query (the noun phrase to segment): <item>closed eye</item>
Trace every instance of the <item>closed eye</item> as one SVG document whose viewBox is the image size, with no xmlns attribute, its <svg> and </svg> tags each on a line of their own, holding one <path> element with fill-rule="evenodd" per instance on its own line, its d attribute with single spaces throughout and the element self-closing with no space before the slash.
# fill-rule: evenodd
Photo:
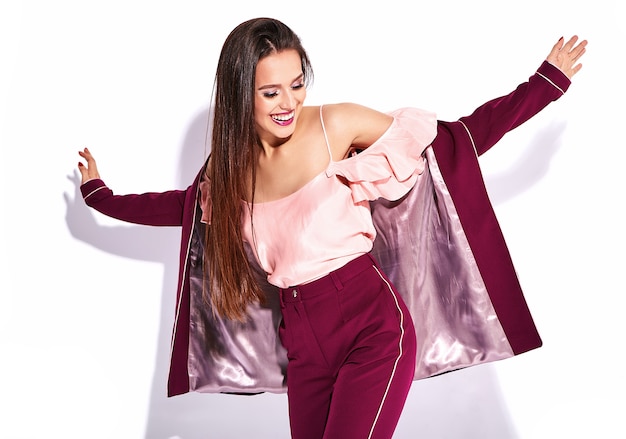
<svg viewBox="0 0 626 439">
<path fill-rule="evenodd" d="M 281 86 L 277 84 L 268 84 L 259 88 L 258 90 L 263 92 L 263 96 L 266 98 L 274 98 L 280 93 L 279 90 Z M 305 85 L 304 78 L 304 74 L 301 73 L 298 77 L 294 79 L 290 88 L 293 90 L 297 90 L 302 89 Z"/>
<path fill-rule="evenodd" d="M 277 90 L 273 90 L 271 91 L 267 91 L 262 94 L 266 98 L 273 98 L 279 95 L 280 92 Z M 292 85 L 291 88 L 293 90 L 297 90 L 301 89 L 305 86 L 303 82 L 299 82 L 299 83 Z"/>
</svg>

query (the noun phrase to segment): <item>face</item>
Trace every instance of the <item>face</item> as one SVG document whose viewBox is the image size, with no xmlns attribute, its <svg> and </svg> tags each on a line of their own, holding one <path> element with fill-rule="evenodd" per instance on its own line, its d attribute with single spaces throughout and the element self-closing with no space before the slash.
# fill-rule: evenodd
<svg viewBox="0 0 626 439">
<path fill-rule="evenodd" d="M 254 116 L 257 131 L 263 144 L 274 146 L 282 144 L 293 134 L 306 94 L 300 56 L 296 50 L 287 50 L 267 56 L 257 63 L 255 81 L 255 93 Z"/>
</svg>

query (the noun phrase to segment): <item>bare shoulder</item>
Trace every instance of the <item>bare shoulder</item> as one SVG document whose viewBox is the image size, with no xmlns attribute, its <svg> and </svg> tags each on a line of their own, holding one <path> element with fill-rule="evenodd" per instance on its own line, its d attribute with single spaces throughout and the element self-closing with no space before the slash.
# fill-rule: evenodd
<svg viewBox="0 0 626 439">
<path fill-rule="evenodd" d="M 325 104 L 322 110 L 325 122 L 327 121 L 331 123 L 338 121 L 345 124 L 353 124 L 365 119 L 367 122 L 380 120 L 389 122 L 391 120 L 391 116 L 377 110 L 355 103 L 345 102 L 341 103 Z"/>
<path fill-rule="evenodd" d="M 336 103 L 323 105 L 322 111 L 324 123 L 329 133 L 341 139 L 342 143 L 346 143 L 350 146 L 356 146 L 365 148 L 377 140 L 387 129 L 393 120 L 392 116 L 374 109 L 355 103 Z"/>
</svg>

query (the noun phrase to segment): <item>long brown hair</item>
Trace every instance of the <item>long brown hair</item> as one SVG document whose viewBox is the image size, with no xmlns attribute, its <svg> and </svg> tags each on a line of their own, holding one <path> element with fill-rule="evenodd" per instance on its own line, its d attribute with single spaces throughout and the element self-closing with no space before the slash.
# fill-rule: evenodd
<svg viewBox="0 0 626 439">
<path fill-rule="evenodd" d="M 222 48 L 216 73 L 214 113 L 210 165 L 207 170 L 211 185 L 212 217 L 206 233 L 205 257 L 210 278 L 210 303 L 217 314 L 233 319 L 244 320 L 248 304 L 264 300 L 263 293 L 254 277 L 245 252 L 242 236 L 242 216 L 244 212 L 242 201 L 249 198 L 251 189 L 253 194 L 260 144 L 254 122 L 255 73 L 258 62 L 264 57 L 292 48 L 299 53 L 306 84 L 312 80 L 311 64 L 298 36 L 287 26 L 278 20 L 267 18 L 257 18 L 241 23 L 229 34 Z"/>
</svg>

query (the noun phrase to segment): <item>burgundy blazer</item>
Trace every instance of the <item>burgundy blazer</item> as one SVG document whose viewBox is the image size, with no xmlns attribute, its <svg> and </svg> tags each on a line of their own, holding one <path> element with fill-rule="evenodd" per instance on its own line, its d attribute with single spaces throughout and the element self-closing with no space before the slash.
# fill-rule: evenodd
<svg viewBox="0 0 626 439">
<path fill-rule="evenodd" d="M 535 74 L 509 94 L 483 104 L 470 115 L 453 122 L 438 121 L 437 136 L 425 153 L 428 167 L 409 194 L 398 201 L 377 200 L 371 203 L 372 215 L 378 234 L 372 252 L 405 300 L 412 314 L 420 347 L 417 357 L 416 380 L 476 364 L 507 358 L 541 346 L 541 341 L 524 298 L 509 252 L 485 188 L 477 158 L 498 142 L 504 134 L 523 123 L 564 93 L 570 85 L 569 79 L 555 66 L 544 61 Z M 115 195 L 100 178 L 88 181 L 80 187 L 86 203 L 102 213 L 124 221 L 145 225 L 182 227 L 175 319 L 172 337 L 168 392 L 169 397 L 191 391 L 253 393 L 265 391 L 281 392 L 285 390 L 286 357 L 276 334 L 281 312 L 273 299 L 275 288 L 263 281 L 264 275 L 251 257 L 259 279 L 269 298 L 267 305 L 250 307 L 250 321 L 242 325 L 215 317 L 201 299 L 204 278 L 202 274 L 203 224 L 199 221 L 198 188 L 201 171 L 188 189 L 154 193 Z"/>
</svg>

